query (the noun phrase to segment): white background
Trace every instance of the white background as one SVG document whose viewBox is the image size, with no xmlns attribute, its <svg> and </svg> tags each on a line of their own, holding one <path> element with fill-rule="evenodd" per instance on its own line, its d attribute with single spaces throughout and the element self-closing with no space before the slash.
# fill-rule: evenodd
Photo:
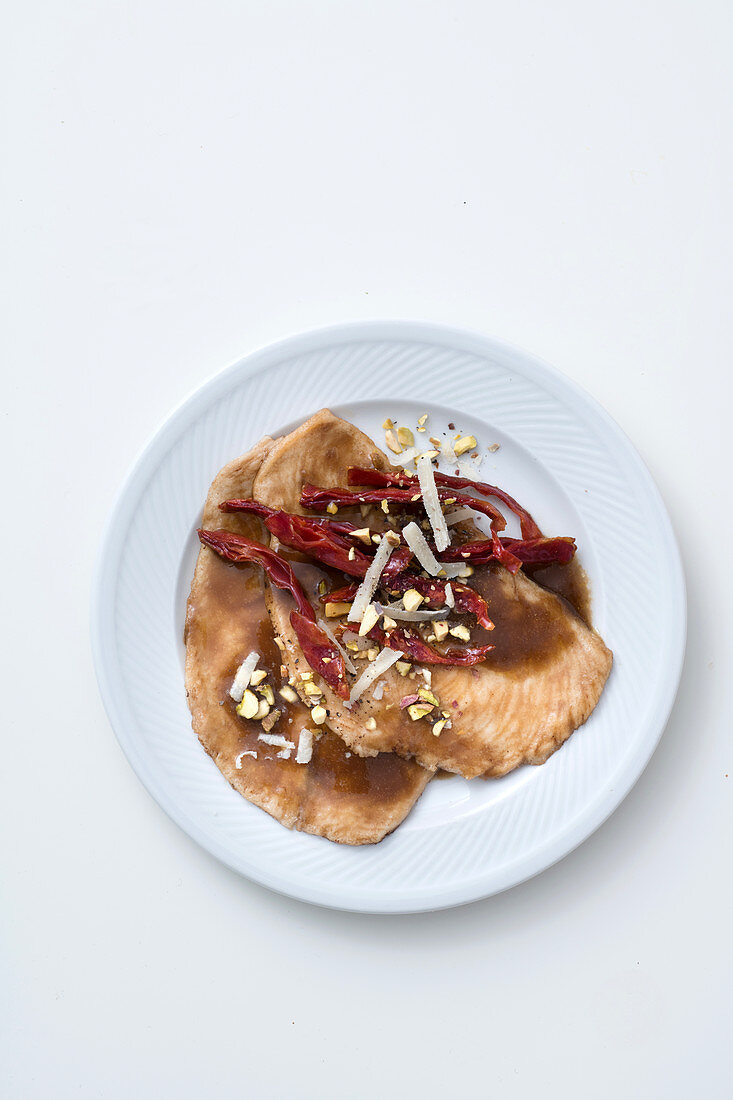
<svg viewBox="0 0 733 1100">
<path fill-rule="evenodd" d="M 395 2 L 32 2 L 7 8 L 0 63 L 5 105 L 2 139 L 2 499 L 6 518 L 2 579 L 2 996 L 0 1092 L 7 1097 L 572 1097 L 722 1097 L 730 1094 L 732 835 L 730 504 L 733 15 L 727 2 Z M 134 457 L 172 406 L 225 364 L 275 338 L 340 319 L 406 317 L 464 325 L 516 342 L 554 363 L 596 396 L 631 436 L 662 488 L 682 547 L 690 599 L 688 652 L 679 698 L 662 743 L 640 782 L 608 824 L 560 865 L 502 896 L 450 913 L 370 919 L 320 910 L 270 894 L 222 868 L 177 829 L 147 796 L 118 749 L 97 695 L 88 642 L 88 600 L 93 562 L 109 505 Z"/>
</svg>

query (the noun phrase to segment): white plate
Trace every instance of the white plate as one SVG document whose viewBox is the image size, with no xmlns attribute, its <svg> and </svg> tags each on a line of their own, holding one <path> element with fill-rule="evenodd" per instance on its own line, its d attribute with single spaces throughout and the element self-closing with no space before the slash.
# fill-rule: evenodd
<svg viewBox="0 0 733 1100">
<path fill-rule="evenodd" d="M 365 912 L 415 912 L 460 904 L 501 891 L 552 865 L 590 835 L 618 805 L 641 774 L 661 735 L 676 693 L 685 643 L 685 591 L 680 559 L 668 516 L 652 479 L 630 442 L 597 404 L 566 378 L 522 351 L 482 336 L 425 324 L 389 322 L 345 325 L 299 336 L 254 353 L 208 382 L 171 415 L 134 466 L 116 503 L 100 553 L 92 609 L 93 648 L 98 679 L 108 715 L 130 763 L 154 798 L 191 837 L 233 869 L 275 890 L 319 904 Z M 326 405 L 381 441 L 384 416 L 406 424 L 430 410 L 430 428 L 471 430 L 482 444 L 500 442 L 500 450 L 483 461 L 482 476 L 503 486 L 530 509 L 546 533 L 574 535 L 592 584 L 595 624 L 616 656 L 609 683 L 591 719 L 543 767 L 524 767 L 496 781 L 452 779 L 432 783 L 404 824 L 377 846 L 351 848 L 285 829 L 233 791 L 193 735 L 184 692 L 182 635 L 185 604 L 197 548 L 195 532 L 208 486 L 219 468 L 267 433 L 277 435 Z"/>
</svg>

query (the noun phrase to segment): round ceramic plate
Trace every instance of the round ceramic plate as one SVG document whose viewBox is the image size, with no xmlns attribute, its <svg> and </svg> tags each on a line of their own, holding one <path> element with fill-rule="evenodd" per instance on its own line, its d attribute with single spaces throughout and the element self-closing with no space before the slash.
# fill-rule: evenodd
<svg viewBox="0 0 733 1100">
<path fill-rule="evenodd" d="M 109 717 L 129 761 L 153 797 L 188 834 L 231 868 L 277 891 L 322 905 L 367 912 L 413 912 L 457 905 L 501 891 L 552 865 L 590 835 L 624 798 L 647 764 L 666 723 L 677 688 L 685 642 L 685 591 L 679 555 L 668 517 L 653 481 L 632 445 L 600 407 L 569 380 L 524 352 L 485 337 L 431 325 L 408 323 L 366 323 L 340 326 L 296 337 L 252 354 L 211 380 L 175 411 L 148 446 L 127 479 L 111 517 L 98 562 L 92 613 L 93 648 L 98 679 Z M 198 546 L 195 532 L 209 485 L 219 468 L 266 434 L 280 435 L 325 405 L 381 442 L 384 416 L 409 425 L 429 411 L 431 431 L 446 430 L 449 422 L 500 448 L 484 460 L 480 476 L 505 488 L 527 506 L 547 533 L 574 535 L 592 587 L 594 623 L 616 656 L 609 682 L 591 719 L 542 767 L 523 767 L 501 779 L 467 781 L 459 777 L 431 783 L 405 822 L 379 845 L 351 848 L 286 829 L 232 790 L 192 733 L 183 680 L 185 604 Z"/>
</svg>

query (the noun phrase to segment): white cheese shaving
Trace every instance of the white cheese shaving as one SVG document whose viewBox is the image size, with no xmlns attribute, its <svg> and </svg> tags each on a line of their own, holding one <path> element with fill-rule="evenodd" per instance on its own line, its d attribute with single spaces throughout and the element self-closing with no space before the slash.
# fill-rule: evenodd
<svg viewBox="0 0 733 1100">
<path fill-rule="evenodd" d="M 279 734 L 272 734 L 260 733 L 257 739 L 268 745 L 284 749 L 291 750 L 295 747 L 295 743 L 288 740 Z"/>
<path fill-rule="evenodd" d="M 261 656 L 256 652 L 252 650 L 239 667 L 229 691 L 230 697 L 238 703 L 242 700 L 245 691 L 249 685 L 251 677 Z"/>
<path fill-rule="evenodd" d="M 402 529 L 402 535 L 422 567 L 432 576 L 436 576 L 442 571 L 444 575 L 450 577 L 457 576 L 464 566 L 462 565 L 439 562 L 433 553 L 416 521 L 412 521 Z"/>
<path fill-rule="evenodd" d="M 373 559 L 357 592 L 348 615 L 348 620 L 354 622 L 360 622 L 377 588 L 379 580 L 392 552 L 393 548 L 389 541 L 385 538 L 380 541 Z"/>
<path fill-rule="evenodd" d="M 387 614 L 396 620 L 415 622 L 422 622 L 437 619 L 445 618 L 449 611 L 447 607 L 435 610 L 423 609 L 412 611 L 407 611 L 399 603 L 382 605 L 378 603 L 374 605 L 380 614 Z"/>
<path fill-rule="evenodd" d="M 444 590 L 445 598 L 447 607 L 453 609 L 455 606 L 455 598 L 450 584 L 446 583 Z"/>
<path fill-rule="evenodd" d="M 398 660 L 404 659 L 404 654 L 396 650 L 384 648 L 356 681 L 352 688 L 349 699 L 349 705 L 353 704 L 364 692 Z"/>
<path fill-rule="evenodd" d="M 292 750 L 289 748 L 282 750 L 275 755 L 279 759 L 289 760 L 291 756 Z"/>
<path fill-rule="evenodd" d="M 306 764 L 310 762 L 312 756 L 313 742 L 313 731 L 304 727 L 300 732 L 297 753 L 294 761 L 299 764 Z"/>
<path fill-rule="evenodd" d="M 419 453 L 417 447 L 411 446 L 394 457 L 388 456 L 389 459 L 392 465 L 397 466 L 403 466 L 417 457 Z"/>
<path fill-rule="evenodd" d="M 442 510 L 430 459 L 425 455 L 421 455 L 416 462 L 417 474 L 424 506 L 434 533 L 436 546 L 439 552 L 445 550 L 450 543 L 450 536 Z"/>
<path fill-rule="evenodd" d="M 458 523 L 470 520 L 474 520 L 478 517 L 476 511 L 468 506 L 464 506 L 445 514 L 446 523 L 449 527 Z"/>
<path fill-rule="evenodd" d="M 242 764 L 242 759 L 245 757 L 252 757 L 257 760 L 259 754 L 255 751 L 247 750 L 239 753 L 235 759 L 235 767 L 239 770 L 241 770 Z"/>
<path fill-rule="evenodd" d="M 348 653 L 338 640 L 331 628 L 324 620 L 318 618 L 318 624 L 320 627 L 342 655 L 346 669 L 352 674 L 356 674 L 357 670 Z"/>
<path fill-rule="evenodd" d="M 378 701 L 382 699 L 384 693 L 385 685 L 383 681 L 380 681 L 375 684 L 373 689 L 372 696 L 374 700 Z"/>
</svg>

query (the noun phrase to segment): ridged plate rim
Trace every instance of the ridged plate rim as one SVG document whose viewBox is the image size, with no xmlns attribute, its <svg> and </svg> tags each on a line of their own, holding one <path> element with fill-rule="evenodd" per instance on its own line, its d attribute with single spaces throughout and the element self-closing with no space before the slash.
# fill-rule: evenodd
<svg viewBox="0 0 733 1100">
<path fill-rule="evenodd" d="M 218 373 L 189 396 L 170 414 L 134 463 L 118 495 L 101 542 L 93 584 L 91 608 L 91 638 L 95 669 L 106 712 L 125 755 L 146 789 L 171 818 L 198 843 L 232 869 L 278 892 L 320 905 L 362 912 L 405 913 L 448 908 L 495 894 L 529 878 L 556 863 L 591 835 L 615 810 L 639 778 L 656 748 L 672 709 L 681 673 L 686 641 L 686 596 L 682 565 L 671 522 L 651 474 L 626 435 L 604 409 L 578 385 L 545 362 L 514 345 L 474 332 L 418 321 L 373 321 L 339 324 L 296 335 L 257 350 Z M 587 419 L 633 470 L 637 488 L 653 507 L 655 533 L 665 551 L 670 584 L 668 597 L 675 612 L 665 639 L 665 676 L 656 686 L 656 706 L 638 726 L 635 739 L 620 768 L 610 775 L 580 815 L 575 816 L 548 841 L 530 844 L 522 856 L 507 865 L 491 867 L 448 888 L 438 880 L 418 892 L 396 889 L 375 892 L 295 879 L 260 860 L 242 859 L 225 840 L 204 828 L 182 798 L 159 773 L 160 765 L 139 742 L 129 701 L 125 694 L 117 650 L 116 598 L 119 575 L 124 556 L 124 537 L 161 463 L 203 412 L 236 385 L 243 386 L 255 375 L 286 360 L 346 344 L 361 344 L 373 342 L 414 343 L 432 345 L 501 363 Z"/>
</svg>

